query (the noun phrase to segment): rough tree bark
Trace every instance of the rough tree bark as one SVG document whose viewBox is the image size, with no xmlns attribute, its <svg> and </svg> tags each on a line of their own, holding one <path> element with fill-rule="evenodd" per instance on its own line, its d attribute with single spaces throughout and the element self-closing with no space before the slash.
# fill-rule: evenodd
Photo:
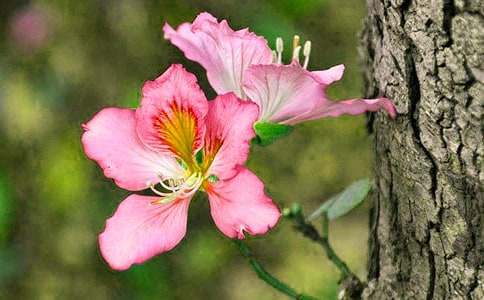
<svg viewBox="0 0 484 300">
<path fill-rule="evenodd" d="M 366 70 L 367 96 L 385 95 L 395 101 L 400 115 L 395 122 L 379 115 L 370 119 L 369 126 L 373 133 L 376 155 L 375 173 L 378 190 L 374 198 L 371 220 L 368 285 L 363 294 L 364 299 L 484 299 L 484 220 L 483 178 L 482 165 L 483 151 L 482 114 L 484 87 L 484 0 L 368 0 L 368 15 L 362 35 L 362 49 Z"/>
</svg>

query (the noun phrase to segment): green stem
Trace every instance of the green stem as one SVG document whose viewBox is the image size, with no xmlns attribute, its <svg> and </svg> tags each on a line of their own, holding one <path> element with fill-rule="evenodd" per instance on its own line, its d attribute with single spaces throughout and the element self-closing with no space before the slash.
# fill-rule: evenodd
<svg viewBox="0 0 484 300">
<path fill-rule="evenodd" d="M 325 213 L 322 216 L 322 234 L 321 236 L 314 226 L 306 221 L 301 210 L 297 209 L 288 215 L 295 223 L 295 228 L 299 231 L 306 237 L 316 242 L 322 246 L 329 260 L 338 268 L 342 275 L 343 279 L 350 278 L 348 277 L 358 278 L 351 271 L 344 261 L 337 255 L 332 247 L 329 242 L 328 234 L 328 230 L 329 224 L 327 216 Z"/>
<path fill-rule="evenodd" d="M 238 247 L 242 255 L 248 259 L 249 263 L 259 278 L 277 290 L 286 295 L 292 299 L 299 300 L 316 300 L 316 298 L 299 293 L 272 275 L 267 271 L 263 267 L 256 259 L 253 255 L 251 251 L 245 243 L 241 240 L 233 240 Z"/>
<path fill-rule="evenodd" d="M 344 261 L 341 260 L 332 247 L 329 242 L 328 235 L 329 221 L 326 213 L 324 213 L 322 217 L 322 235 L 318 238 L 317 242 L 322 246 L 325 251 L 327 256 L 340 271 L 344 279 L 352 276 L 356 277 L 351 271 Z"/>
</svg>

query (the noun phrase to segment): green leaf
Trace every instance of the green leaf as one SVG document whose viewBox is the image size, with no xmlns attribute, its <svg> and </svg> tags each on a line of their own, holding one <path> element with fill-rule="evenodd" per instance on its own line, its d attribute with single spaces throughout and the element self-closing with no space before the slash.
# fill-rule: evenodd
<svg viewBox="0 0 484 300">
<path fill-rule="evenodd" d="M 335 195 L 325 202 L 306 219 L 309 221 L 311 221 L 326 213 L 328 217 L 328 219 L 332 220 L 342 216 L 346 214 L 354 208 L 361 204 L 368 194 L 372 186 L 371 181 L 367 178 L 356 181 L 353 183 L 340 193 Z"/>
<path fill-rule="evenodd" d="M 314 220 L 316 219 L 324 213 L 328 213 L 327 212 L 331 206 L 335 201 L 338 195 L 335 195 L 325 202 L 309 216 L 308 216 L 306 220 L 309 222 Z"/>
<path fill-rule="evenodd" d="M 329 220 L 335 219 L 342 216 L 346 214 L 354 208 L 361 204 L 371 190 L 371 183 L 369 179 L 365 178 L 366 179 L 359 180 L 355 182 L 349 186 L 341 193 L 337 195 L 334 201 L 327 211 Z"/>
<path fill-rule="evenodd" d="M 264 146 L 268 145 L 272 143 L 276 140 L 289 134 L 290 134 L 293 129 L 293 126 L 267 122 L 258 122 L 254 124 L 254 129 L 257 136 L 254 140 L 254 143 Z"/>
</svg>

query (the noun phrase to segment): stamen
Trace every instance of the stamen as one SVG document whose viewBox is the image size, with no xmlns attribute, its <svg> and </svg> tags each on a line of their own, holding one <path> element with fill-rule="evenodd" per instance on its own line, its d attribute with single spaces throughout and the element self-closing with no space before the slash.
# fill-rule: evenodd
<svg viewBox="0 0 484 300">
<path fill-rule="evenodd" d="M 173 193 L 164 193 L 157 190 L 153 184 L 152 184 L 149 186 L 152 191 L 156 194 L 163 197 L 166 197 L 172 194 Z"/>
<path fill-rule="evenodd" d="M 276 51 L 272 50 L 272 63 L 276 63 L 277 61 L 277 55 Z"/>
<path fill-rule="evenodd" d="M 297 47 L 293 49 L 292 61 L 293 60 L 297 60 L 295 61 L 299 62 L 299 58 L 300 54 L 301 46 L 297 46 Z"/>
<path fill-rule="evenodd" d="M 160 180 L 159 184 L 165 189 L 169 192 L 160 191 L 155 188 L 155 184 L 149 184 L 150 189 L 157 195 L 163 197 L 154 201 L 153 200 L 153 204 L 165 204 L 180 198 L 186 198 L 194 194 L 199 188 L 203 182 L 204 179 L 201 173 L 196 172 L 185 178 L 164 178 L 160 175 L 158 176 Z"/>
<path fill-rule="evenodd" d="M 277 37 L 279 38 L 276 38 L 276 45 L 277 59 L 277 63 L 280 64 L 282 63 L 282 59 L 283 45 L 283 41 L 281 37 Z"/>
<path fill-rule="evenodd" d="M 294 35 L 293 40 L 293 49 L 292 58 L 293 62 L 295 59 L 298 63 L 299 61 L 299 55 L 301 48 L 300 44 L 299 46 L 300 39 L 299 35 Z"/>
<path fill-rule="evenodd" d="M 294 35 L 293 40 L 293 50 L 295 50 L 299 45 L 300 38 L 299 35 Z"/>
<path fill-rule="evenodd" d="M 304 58 L 305 56 L 303 67 L 305 69 L 307 69 L 309 61 L 310 54 L 311 50 L 311 41 L 306 41 L 304 45 L 303 54 Z"/>
</svg>

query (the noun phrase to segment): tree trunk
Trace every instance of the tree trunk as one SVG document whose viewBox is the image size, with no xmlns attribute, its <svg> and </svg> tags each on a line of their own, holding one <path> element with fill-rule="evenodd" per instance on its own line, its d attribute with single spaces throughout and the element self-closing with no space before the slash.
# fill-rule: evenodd
<svg viewBox="0 0 484 300">
<path fill-rule="evenodd" d="M 385 95 L 395 101 L 400 116 L 394 122 L 380 115 L 370 117 L 369 128 L 373 132 L 376 155 L 375 171 L 378 190 L 374 198 L 371 217 L 368 285 L 363 294 L 364 299 L 484 299 L 484 222 L 483 175 L 481 166 L 483 155 L 483 136 L 481 120 L 484 94 L 484 2 L 477 0 L 368 0 L 368 15 L 362 36 L 367 96 Z"/>
</svg>

